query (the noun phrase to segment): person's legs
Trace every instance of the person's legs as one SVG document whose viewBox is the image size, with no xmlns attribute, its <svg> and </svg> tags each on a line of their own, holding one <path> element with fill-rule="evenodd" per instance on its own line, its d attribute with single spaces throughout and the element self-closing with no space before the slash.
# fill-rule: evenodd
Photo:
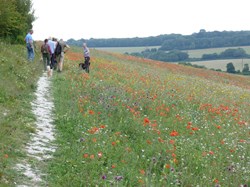
<svg viewBox="0 0 250 187">
<path fill-rule="evenodd" d="M 58 70 L 56 71 L 61 72 L 61 60 L 59 58 L 58 66 Z"/>
<path fill-rule="evenodd" d="M 45 54 L 42 55 L 43 57 L 44 71 L 48 70 L 47 69 L 47 55 Z"/>
<path fill-rule="evenodd" d="M 34 59 L 34 49 L 30 46 L 32 45 L 28 44 L 26 45 L 27 49 L 27 55 L 28 61 L 33 61 Z"/>
<path fill-rule="evenodd" d="M 57 68 L 57 63 L 58 65 L 56 58 L 54 60 L 54 64 L 53 69 L 56 70 Z"/>
<path fill-rule="evenodd" d="M 53 69 L 56 70 L 57 66 L 57 59 L 55 54 L 53 54 Z"/>
<path fill-rule="evenodd" d="M 88 74 L 89 72 L 89 67 L 90 63 L 89 60 L 90 62 L 90 57 L 85 57 L 85 70 Z"/>
<path fill-rule="evenodd" d="M 32 61 L 32 50 L 27 44 L 27 57 L 28 61 Z"/>
<path fill-rule="evenodd" d="M 59 73 L 60 60 L 60 56 L 59 54 L 56 58 L 57 63 L 56 68 Z"/>
<path fill-rule="evenodd" d="M 34 61 L 35 53 L 34 54 L 34 49 L 32 47 L 31 51 L 30 56 L 32 63 Z"/>
<path fill-rule="evenodd" d="M 48 77 L 52 76 L 51 65 L 51 61 L 50 54 L 46 54 L 47 56 L 46 57 L 47 67 L 47 71 Z"/>
<path fill-rule="evenodd" d="M 29 60 L 30 59 L 30 55 L 28 47 L 27 48 L 27 59 Z"/>
<path fill-rule="evenodd" d="M 54 68 L 55 60 L 54 54 L 52 54 L 50 59 L 51 63 L 50 65 L 52 70 Z"/>
<path fill-rule="evenodd" d="M 63 66 L 64 56 L 62 53 L 60 56 L 58 67 L 59 65 L 59 71 L 61 72 L 63 70 Z"/>
<path fill-rule="evenodd" d="M 45 54 L 47 55 L 46 58 L 47 66 L 50 66 L 51 65 L 50 58 L 50 54 Z"/>
<path fill-rule="evenodd" d="M 89 62 L 87 62 L 89 61 L 85 62 L 85 70 L 88 74 L 89 72 Z"/>
</svg>

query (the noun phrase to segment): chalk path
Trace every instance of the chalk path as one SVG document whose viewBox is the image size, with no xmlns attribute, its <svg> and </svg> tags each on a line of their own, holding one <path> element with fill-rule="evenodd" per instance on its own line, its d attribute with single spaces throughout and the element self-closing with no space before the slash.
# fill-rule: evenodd
<svg viewBox="0 0 250 187">
<path fill-rule="evenodd" d="M 53 124 L 53 111 L 54 105 L 52 96 L 51 91 L 51 78 L 47 76 L 46 71 L 38 81 L 37 85 L 37 89 L 35 93 L 36 99 L 31 103 L 32 107 L 32 111 L 36 118 L 36 130 L 28 143 L 25 148 L 29 159 L 22 160 L 16 165 L 16 169 L 20 172 L 20 174 L 23 178 L 23 184 L 17 184 L 17 187 L 35 187 L 46 186 L 46 181 L 41 178 L 46 178 L 46 174 L 41 172 L 41 168 L 45 166 L 47 160 L 52 158 L 52 155 L 56 148 L 55 144 L 52 143 L 55 139 L 54 135 L 55 131 Z"/>
</svg>

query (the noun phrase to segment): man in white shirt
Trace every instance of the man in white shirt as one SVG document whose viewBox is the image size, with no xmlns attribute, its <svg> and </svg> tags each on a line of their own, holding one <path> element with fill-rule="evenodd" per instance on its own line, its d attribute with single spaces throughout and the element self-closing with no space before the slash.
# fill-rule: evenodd
<svg viewBox="0 0 250 187">
<path fill-rule="evenodd" d="M 51 68 L 52 70 L 55 66 L 55 56 L 54 51 L 55 53 L 56 42 L 51 40 L 53 39 L 50 37 L 48 39 L 48 45 L 50 46 L 51 52 Z"/>
</svg>

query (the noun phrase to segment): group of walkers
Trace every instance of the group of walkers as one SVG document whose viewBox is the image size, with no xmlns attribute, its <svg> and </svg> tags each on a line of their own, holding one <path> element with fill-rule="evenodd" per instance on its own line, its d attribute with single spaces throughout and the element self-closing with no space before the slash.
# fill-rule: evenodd
<svg viewBox="0 0 250 187">
<path fill-rule="evenodd" d="M 50 37 L 49 38 L 44 40 L 44 42 L 41 47 L 41 51 L 44 65 L 44 70 L 53 72 L 52 71 L 57 69 L 58 72 L 62 72 L 63 67 L 64 55 L 68 50 L 70 48 L 61 38 L 58 42 L 56 38 L 51 39 L 53 38 Z"/>
<path fill-rule="evenodd" d="M 46 39 L 45 38 L 44 42 L 41 47 L 41 51 L 44 67 L 44 71 L 47 71 L 49 76 L 51 76 L 53 71 L 53 70 L 57 70 L 58 72 L 62 72 L 64 59 L 64 55 L 70 48 L 61 38 L 59 41 L 55 38 L 50 37 Z M 32 28 L 26 36 L 25 39 L 27 50 L 28 59 L 29 61 L 33 61 L 35 56 L 34 43 L 32 36 L 33 32 Z M 89 73 L 90 59 L 90 51 L 86 44 L 87 43 L 83 43 L 83 47 L 84 63 L 79 63 L 79 67 L 83 69 L 88 73 Z"/>
</svg>

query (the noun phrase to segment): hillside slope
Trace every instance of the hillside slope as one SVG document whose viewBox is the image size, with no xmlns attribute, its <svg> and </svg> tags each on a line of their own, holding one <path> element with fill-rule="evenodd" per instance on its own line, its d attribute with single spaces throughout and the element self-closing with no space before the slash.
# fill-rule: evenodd
<svg viewBox="0 0 250 187">
<path fill-rule="evenodd" d="M 250 81 L 249 77 L 237 76 L 223 73 L 142 59 L 129 56 L 92 50 L 90 75 L 77 67 L 83 59 L 80 49 L 75 48 L 66 54 L 64 73 L 54 75 L 55 124 L 57 129 L 57 142 L 59 146 L 55 154 L 55 158 L 49 162 L 49 186 L 56 186 L 60 185 L 83 186 L 87 184 L 94 186 L 107 186 L 111 185 L 126 186 L 167 186 L 175 184 L 185 186 L 221 186 L 235 186 L 244 185 L 249 183 L 248 130 L 250 119 Z"/>
<path fill-rule="evenodd" d="M 45 161 L 48 168 L 41 168 L 45 174 L 42 180 L 49 186 L 109 186 L 113 185 L 122 186 L 169 186 L 174 184 L 184 186 L 232 186 L 249 185 L 249 153 L 248 142 L 250 117 L 250 82 L 249 77 L 240 76 L 172 64 L 137 58 L 129 56 L 92 50 L 90 75 L 79 69 L 78 64 L 83 61 L 81 48 L 72 48 L 66 55 L 63 73 L 54 72 L 52 79 L 53 83 L 52 92 L 55 106 L 53 116 L 56 138 L 55 143 L 59 146 L 51 159 Z M 42 64 L 36 58 L 36 63 L 30 64 L 26 61 L 25 46 L 14 46 L 1 43 L 0 48 L 0 77 L 0 124 L 1 128 L 0 137 L 0 185 L 15 185 L 17 181 L 21 182 L 23 178 L 13 166 L 22 158 L 28 157 L 23 149 L 35 129 L 34 121 L 36 117 L 31 110 L 31 102 L 34 98 L 38 78 L 42 73 Z"/>
<path fill-rule="evenodd" d="M 226 73 L 213 71 L 204 69 L 200 69 L 178 65 L 177 64 L 167 63 L 152 60 L 148 59 L 144 59 L 126 55 L 113 53 L 106 52 L 102 52 L 98 51 L 97 55 L 93 55 L 97 56 L 101 54 L 111 55 L 111 57 L 107 57 L 117 61 L 122 62 L 141 64 L 146 64 L 152 66 L 150 69 L 155 69 L 155 71 L 162 70 L 166 72 L 170 72 L 182 75 L 186 75 L 199 77 L 202 78 L 219 83 L 223 83 L 236 86 L 243 88 L 250 89 L 250 79 L 249 77 L 234 75 Z"/>
<path fill-rule="evenodd" d="M 39 57 L 35 57 L 35 62 L 31 63 L 26 60 L 26 49 L 25 45 L 11 45 L 0 41 L 0 129 L 0 187 L 3 184 L 14 184 L 15 176 L 20 175 L 13 167 L 21 157 L 25 157 L 23 149 L 29 138 L 31 132 L 34 132 L 34 126 L 35 117 L 31 110 L 31 106 L 30 102 L 34 99 L 34 92 L 36 89 L 36 83 L 42 72 L 42 65 L 39 61 Z"/>
</svg>

